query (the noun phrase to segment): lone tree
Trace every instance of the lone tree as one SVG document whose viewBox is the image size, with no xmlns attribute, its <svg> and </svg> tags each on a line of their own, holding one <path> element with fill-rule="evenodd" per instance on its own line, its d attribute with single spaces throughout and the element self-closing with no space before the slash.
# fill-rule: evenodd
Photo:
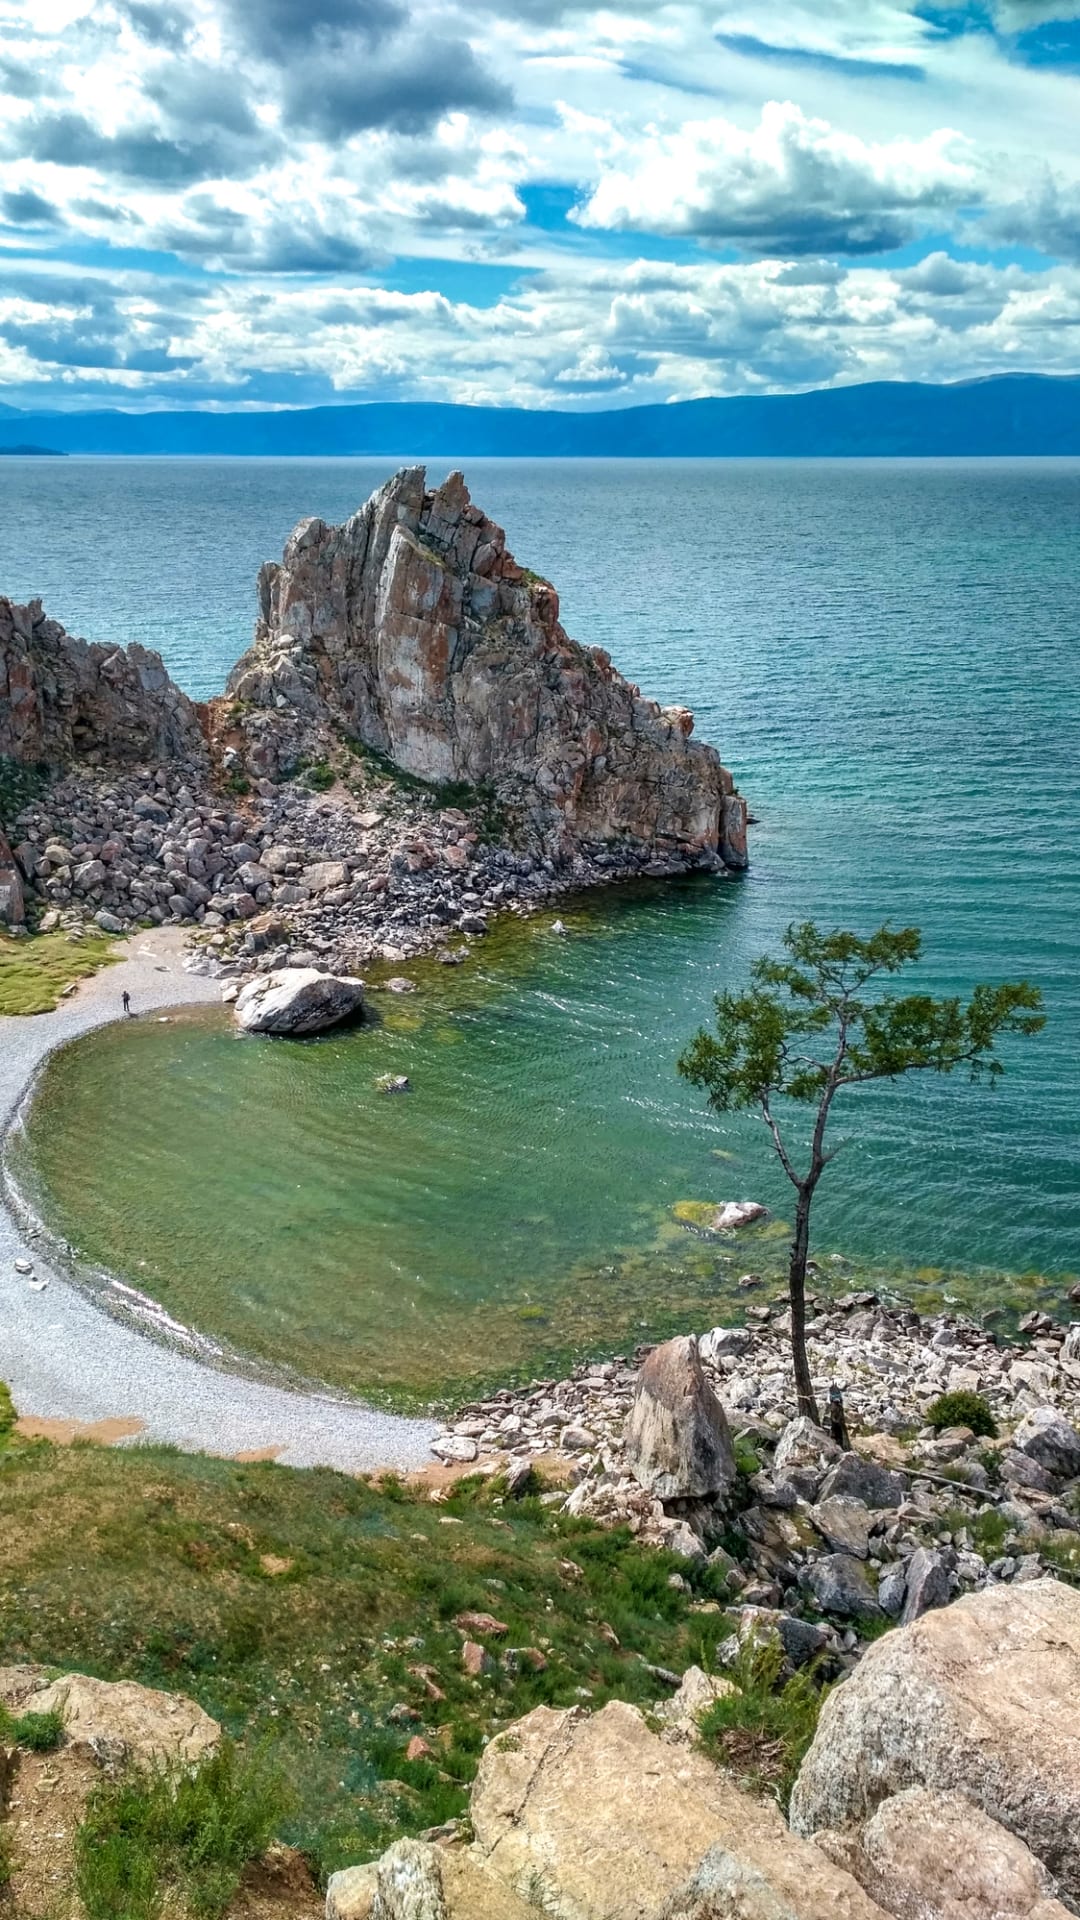
<svg viewBox="0 0 1080 1920">
<path fill-rule="evenodd" d="M 840 1149 L 825 1150 L 826 1131 L 835 1100 L 844 1089 L 924 1071 L 947 1074 L 966 1066 L 972 1079 L 996 1080 L 1005 1070 L 995 1051 L 999 1035 L 1012 1032 L 1033 1034 L 1045 1025 L 1040 990 L 1026 982 L 976 986 L 966 1005 L 953 998 L 864 994 L 871 983 L 916 961 L 921 951 L 920 929 L 882 927 L 865 940 L 846 930 L 826 932 L 810 922 L 790 926 L 782 941 L 787 957 L 761 957 L 752 966 L 750 988 L 717 995 L 715 1033 L 701 1029 L 678 1061 L 680 1074 L 707 1091 L 710 1106 L 720 1110 L 757 1109 L 769 1130 L 777 1156 L 797 1195 L 789 1267 L 792 1348 L 799 1413 L 819 1419 L 807 1358 L 805 1293 L 811 1207 L 821 1175 Z M 793 1135 L 800 1130 L 786 1103 L 797 1103 L 813 1111 L 808 1159 L 800 1170 Z"/>
</svg>

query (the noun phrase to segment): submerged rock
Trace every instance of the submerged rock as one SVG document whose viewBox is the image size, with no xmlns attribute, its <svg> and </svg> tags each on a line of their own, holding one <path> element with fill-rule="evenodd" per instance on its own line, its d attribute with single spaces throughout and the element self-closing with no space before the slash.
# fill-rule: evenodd
<svg viewBox="0 0 1080 1920">
<path fill-rule="evenodd" d="M 253 979 L 239 993 L 233 1006 L 236 1024 L 245 1032 L 304 1037 L 325 1030 L 356 1014 L 363 1006 L 363 982 L 306 968 L 284 968 Z"/>
</svg>

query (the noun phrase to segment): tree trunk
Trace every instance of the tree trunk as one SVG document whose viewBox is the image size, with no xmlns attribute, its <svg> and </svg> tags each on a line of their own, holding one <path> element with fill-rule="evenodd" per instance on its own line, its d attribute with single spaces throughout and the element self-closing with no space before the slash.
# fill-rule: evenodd
<svg viewBox="0 0 1080 1920">
<path fill-rule="evenodd" d="M 794 1236 L 791 1245 L 789 1269 L 789 1291 L 793 1364 L 799 1414 L 808 1417 L 816 1424 L 821 1424 L 811 1379 L 806 1348 L 806 1311 L 805 1288 L 809 1241 L 809 1221 L 813 1187 L 809 1182 L 798 1188 Z"/>
</svg>

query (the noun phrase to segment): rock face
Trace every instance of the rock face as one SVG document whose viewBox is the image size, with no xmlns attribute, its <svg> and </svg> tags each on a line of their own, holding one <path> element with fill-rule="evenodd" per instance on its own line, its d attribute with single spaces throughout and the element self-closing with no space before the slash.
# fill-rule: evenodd
<svg viewBox="0 0 1080 1920">
<path fill-rule="evenodd" d="M 303 1037 L 326 1030 L 355 1015 L 363 1006 L 363 982 L 321 972 L 314 968 L 283 968 L 251 980 L 239 993 L 233 1005 L 236 1024 L 245 1032 Z"/>
<path fill-rule="evenodd" d="M 25 919 L 25 903 L 22 876 L 9 842 L 0 830 L 0 924 L 12 927 L 23 925 Z"/>
<path fill-rule="evenodd" d="M 506 549 L 504 534 L 473 505 L 460 473 L 428 492 L 423 467 L 403 469 L 341 527 L 311 519 L 300 523 L 287 542 L 281 563 L 264 566 L 259 579 L 260 613 L 253 646 L 229 676 L 228 694 L 256 712 L 240 719 L 252 771 L 271 774 L 294 763 L 309 727 L 329 722 L 426 781 L 489 784 L 517 811 L 535 843 L 560 860 L 584 848 L 627 841 L 646 845 L 673 868 L 719 857 L 731 867 L 746 865 L 745 806 L 714 749 L 689 739 L 694 719 L 684 708 L 661 709 L 620 676 L 604 651 L 577 645 L 561 627 L 556 589 L 520 568 Z"/>
<path fill-rule="evenodd" d="M 726 1414 L 704 1374 L 695 1338 L 679 1337 L 654 1348 L 641 1369 L 627 1425 L 626 1442 L 628 1465 L 639 1483 L 661 1500 L 698 1497 L 726 1492 L 735 1481 L 736 1465 Z"/>
<path fill-rule="evenodd" d="M 863 1823 L 882 1801 L 912 1786 L 963 1792 L 989 1816 L 1022 1840 L 1057 1880 L 1065 1899 L 1080 1899 L 1080 1592 L 1058 1582 L 1039 1580 L 1016 1586 L 986 1588 L 871 1644 L 854 1674 L 827 1699 L 793 1794 L 790 1813 L 794 1830 L 807 1836 L 822 1828 L 849 1829 Z"/>
<path fill-rule="evenodd" d="M 118 763 L 152 759 L 204 759 L 206 750 L 195 707 L 170 678 L 159 656 L 138 645 L 91 644 L 67 634 L 61 624 L 45 616 L 39 600 L 20 606 L 0 596 L 0 753 L 24 762 L 64 764 L 73 759 Z"/>
<path fill-rule="evenodd" d="M 765 1920 L 879 1920 L 884 1911 L 816 1847 L 790 1834 L 776 1806 L 752 1800 L 690 1745 L 671 1745 L 650 1731 L 639 1710 L 616 1701 L 590 1717 L 579 1710 L 536 1709 L 486 1748 L 472 1794 L 471 1815 L 477 1851 L 491 1871 L 553 1920 L 659 1920 L 660 1911 L 702 1917 L 739 1915 Z M 686 1882 L 698 1876 L 703 1856 L 711 1847 L 735 1885 L 751 1889 L 756 1904 L 690 1905 Z M 666 1906 L 679 1893 L 682 1905 Z"/>
<path fill-rule="evenodd" d="M 816 1836 L 817 1844 L 853 1873 L 863 1887 L 899 1920 L 1021 1920 L 1066 1920 L 1066 1909 L 1056 1897 L 1053 1880 L 1025 1844 L 981 1811 L 964 1794 L 912 1788 L 882 1803 L 857 1840 L 826 1832 Z"/>
</svg>

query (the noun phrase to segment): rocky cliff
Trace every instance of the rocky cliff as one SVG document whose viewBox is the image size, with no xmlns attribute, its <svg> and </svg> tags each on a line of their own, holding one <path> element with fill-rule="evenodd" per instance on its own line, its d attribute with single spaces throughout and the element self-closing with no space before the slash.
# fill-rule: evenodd
<svg viewBox="0 0 1080 1920">
<path fill-rule="evenodd" d="M 501 530 L 472 503 L 460 473 L 427 491 L 424 468 L 404 468 L 341 527 L 307 519 L 290 536 L 281 563 L 265 566 L 259 576 L 260 614 L 253 646 L 229 676 L 228 695 L 257 712 L 243 721 L 249 763 L 257 774 L 285 772 L 309 746 L 309 734 L 327 721 L 425 781 L 490 785 L 515 808 L 532 839 L 556 860 L 625 841 L 676 864 L 746 865 L 745 805 L 714 748 L 690 739 L 694 718 L 685 708 L 661 708 L 616 672 L 606 652 L 571 641 L 560 624 L 557 591 L 515 563 Z"/>
<path fill-rule="evenodd" d="M 87 764 L 205 758 L 205 747 L 194 705 L 172 682 L 159 655 L 137 645 L 92 644 L 68 634 L 58 622 L 45 616 L 39 600 L 20 606 L 0 596 L 0 756 L 55 766 L 77 761 Z"/>
</svg>

